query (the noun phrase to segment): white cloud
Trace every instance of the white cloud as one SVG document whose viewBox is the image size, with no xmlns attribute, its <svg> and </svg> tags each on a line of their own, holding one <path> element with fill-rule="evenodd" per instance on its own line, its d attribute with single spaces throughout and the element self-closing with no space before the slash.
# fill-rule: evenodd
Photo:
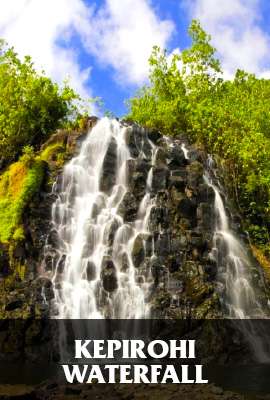
<svg viewBox="0 0 270 400">
<path fill-rule="evenodd" d="M 76 30 L 76 26 L 83 20 L 90 15 L 90 11 L 81 0 L 1 0 L 0 11 L 0 36 L 6 39 L 10 45 L 14 46 L 16 51 L 22 56 L 30 54 L 37 68 L 45 70 L 52 78 L 58 82 L 62 82 L 65 78 L 69 77 L 70 84 L 83 96 L 88 98 L 91 94 L 87 84 L 90 74 L 90 68 L 82 69 L 79 64 L 76 49 L 68 47 L 69 38 Z M 57 42 L 60 40 L 66 41 L 67 46 L 62 46 Z"/>
<path fill-rule="evenodd" d="M 0 7 L 0 36 L 6 39 L 10 45 L 14 46 L 20 56 L 30 54 L 37 68 L 44 69 L 56 82 L 62 82 L 68 75 L 71 85 L 84 97 L 90 97 L 92 93 L 89 87 L 89 79 L 92 67 L 82 69 L 79 62 L 78 49 L 71 48 L 70 40 L 75 33 L 78 39 L 82 41 L 86 52 L 97 59 L 102 67 L 111 67 L 119 84 L 141 84 L 148 76 L 148 60 L 154 43 L 164 48 L 169 40 L 174 28 L 172 21 L 160 19 L 155 12 L 148 0 L 105 0 L 102 7 L 94 10 L 94 5 L 90 6 L 85 0 L 1 0 Z"/>
<path fill-rule="evenodd" d="M 83 41 L 86 49 L 98 59 L 101 65 L 106 66 L 111 66 L 114 70 L 117 80 L 123 84 L 142 84 L 146 79 L 148 75 L 148 61 L 153 45 L 158 45 L 163 48 L 166 47 L 174 29 L 173 21 L 169 20 L 161 20 L 154 11 L 149 1 L 145 0 L 106 0 L 104 6 L 97 11 L 90 25 L 81 26 L 80 29 L 83 34 Z"/>
<path fill-rule="evenodd" d="M 228 0 L 224 1 L 210 0 L 186 0 L 185 5 L 189 11 L 192 17 L 200 20 L 204 28 L 212 37 L 212 42 L 219 52 L 225 73 L 229 76 L 239 67 L 253 73 L 262 74 L 266 73 L 265 66 L 270 61 L 269 48 L 270 41 L 268 36 L 259 26 L 260 19 L 259 0 Z"/>
</svg>

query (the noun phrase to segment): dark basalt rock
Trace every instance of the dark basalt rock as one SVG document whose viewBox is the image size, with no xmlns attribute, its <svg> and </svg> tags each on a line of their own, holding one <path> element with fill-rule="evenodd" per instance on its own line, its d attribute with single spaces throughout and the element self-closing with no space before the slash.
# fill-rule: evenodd
<svg viewBox="0 0 270 400">
<path fill-rule="evenodd" d="M 13 252 L 13 256 L 18 260 L 22 260 L 26 257 L 26 253 L 24 245 L 21 243 L 17 243 L 15 248 Z"/>
<path fill-rule="evenodd" d="M 146 182 L 144 175 L 142 173 L 136 172 L 133 176 L 133 190 L 134 196 L 135 196 L 137 201 L 140 202 L 144 195 L 145 194 Z"/>
<path fill-rule="evenodd" d="M 212 258 L 208 257 L 207 260 L 207 261 L 204 265 L 204 270 L 208 277 L 211 281 L 215 279 L 217 274 L 217 265 L 216 261 Z"/>
<path fill-rule="evenodd" d="M 110 225 L 105 230 L 104 237 L 105 235 L 106 241 L 110 247 L 114 244 L 113 243 L 115 236 L 116 232 L 118 229 L 120 225 L 119 222 L 115 218 Z"/>
<path fill-rule="evenodd" d="M 148 173 L 150 169 L 150 160 L 141 159 L 137 159 L 135 165 L 135 172 L 141 173 L 144 177 L 146 179 L 147 179 Z"/>
<path fill-rule="evenodd" d="M 101 181 L 101 190 L 107 192 L 112 188 L 115 183 L 116 176 L 117 158 L 117 144 L 114 138 L 113 137 L 108 147 L 105 157 L 104 157 L 102 174 Z"/>
<path fill-rule="evenodd" d="M 129 268 L 129 262 L 128 257 L 126 253 L 124 253 L 123 255 L 122 253 L 121 260 L 121 271 L 126 272 Z"/>
<path fill-rule="evenodd" d="M 158 168 L 162 168 L 167 167 L 167 156 L 166 151 L 162 148 L 158 148 L 158 149 L 155 156 L 155 164 Z"/>
<path fill-rule="evenodd" d="M 203 176 L 204 170 L 203 166 L 200 162 L 196 161 L 195 161 L 188 165 L 187 170 L 188 173 L 187 178 L 188 186 L 192 189 L 197 189 L 199 185 L 203 183 Z"/>
<path fill-rule="evenodd" d="M 128 184 L 131 188 L 132 186 L 132 179 L 133 175 L 136 170 L 137 164 L 137 160 L 132 158 L 132 159 L 127 160 L 126 167 L 127 174 L 128 178 Z"/>
<path fill-rule="evenodd" d="M 152 256 L 153 248 L 153 235 L 150 234 L 146 236 L 145 241 L 145 255 L 146 257 L 150 257 Z"/>
<path fill-rule="evenodd" d="M 22 308 L 23 304 L 23 301 L 18 299 L 12 299 L 14 300 L 10 299 L 12 300 L 8 300 L 6 305 L 5 307 L 5 311 L 14 311 L 14 310 Z"/>
<path fill-rule="evenodd" d="M 58 240 L 58 234 L 56 230 L 51 230 L 48 235 L 47 238 L 47 244 L 53 246 L 55 248 L 57 248 Z"/>
<path fill-rule="evenodd" d="M 144 242 L 143 238 L 141 234 L 139 234 L 135 239 L 132 251 L 132 259 L 133 263 L 136 268 L 140 267 L 144 259 L 145 255 Z"/>
<path fill-rule="evenodd" d="M 142 155 L 147 158 L 151 158 L 152 148 L 151 144 L 149 143 L 148 136 L 148 131 L 134 124 L 133 125 L 128 127 L 126 133 L 126 142 L 129 148 L 130 153 L 132 158 L 136 158 L 140 155 Z M 153 137 L 154 139 L 154 135 L 152 135 Z"/>
<path fill-rule="evenodd" d="M 10 264 L 8 250 L 5 246 L 0 244 L 0 276 L 4 277 L 8 275 L 10 271 Z"/>
<path fill-rule="evenodd" d="M 183 265 L 184 257 L 183 253 L 182 253 L 178 255 L 173 254 L 175 253 L 171 253 L 171 254 L 168 258 L 168 268 L 171 274 L 175 272 L 180 270 L 182 266 Z"/>
<path fill-rule="evenodd" d="M 155 285 L 156 285 L 161 281 L 164 276 L 165 272 L 165 269 L 162 258 L 155 255 L 155 256 L 151 258 L 150 262 L 150 266 L 151 272 L 153 276 L 155 281 Z"/>
<path fill-rule="evenodd" d="M 151 210 L 149 220 L 149 227 L 151 232 L 158 232 L 162 230 L 170 228 L 169 227 L 169 213 L 167 208 L 166 207 L 158 206 L 154 206 Z"/>
<path fill-rule="evenodd" d="M 34 288 L 35 288 L 36 296 L 37 300 L 41 302 L 45 302 L 43 301 L 46 299 L 47 302 L 53 299 L 54 298 L 54 294 L 53 285 L 50 279 L 49 279 L 45 277 L 38 277 L 33 284 Z M 44 300 L 44 295 L 45 297 L 45 299 Z"/>
<path fill-rule="evenodd" d="M 195 202 L 186 197 L 182 197 L 178 204 L 178 211 L 182 217 L 186 218 L 194 223 L 195 223 L 196 219 L 196 212 L 197 206 Z"/>
<path fill-rule="evenodd" d="M 162 138 L 162 134 L 157 130 L 153 129 L 147 131 L 147 136 L 152 143 L 157 144 L 160 139 Z"/>
<path fill-rule="evenodd" d="M 170 253 L 170 237 L 168 233 L 160 233 L 158 236 L 158 238 L 155 243 L 155 251 L 158 256 L 168 256 Z"/>
<path fill-rule="evenodd" d="M 93 253 L 94 249 L 94 243 L 95 243 L 94 239 L 95 237 L 93 228 L 91 224 L 89 224 L 86 241 L 84 244 L 82 251 L 82 256 L 83 258 L 87 258 Z"/>
<path fill-rule="evenodd" d="M 208 185 L 205 183 L 201 183 L 203 184 L 199 184 L 196 193 L 197 191 L 197 199 L 198 203 L 209 203 L 213 204 L 215 196 L 214 190 Z"/>
<path fill-rule="evenodd" d="M 92 281 L 92 280 L 96 279 L 96 269 L 95 264 L 91 261 L 87 261 L 86 270 L 86 277 L 88 281 Z"/>
<path fill-rule="evenodd" d="M 176 190 L 184 193 L 187 183 L 187 173 L 185 169 L 179 169 L 171 171 L 171 174 L 169 178 L 169 183 L 170 187 L 174 187 Z"/>
<path fill-rule="evenodd" d="M 142 141 L 141 148 L 141 152 L 144 160 L 145 159 L 151 159 L 152 155 L 152 147 L 149 141 L 149 140 L 145 139 L 147 138 L 145 136 Z"/>
<path fill-rule="evenodd" d="M 190 162 L 198 161 L 199 162 L 203 164 L 207 157 L 206 155 L 202 150 L 198 149 L 189 149 L 189 153 L 188 154 Z"/>
<path fill-rule="evenodd" d="M 45 270 L 48 271 L 52 271 L 53 267 L 53 263 L 54 257 L 51 255 L 49 254 L 45 256 L 44 261 Z"/>
<path fill-rule="evenodd" d="M 108 292 L 112 292 L 117 289 L 118 285 L 115 267 L 113 261 L 105 258 L 103 261 L 101 276 L 102 281 L 104 290 Z"/>
<path fill-rule="evenodd" d="M 207 242 L 204 234 L 203 233 L 199 233 L 195 231 L 188 231 L 187 234 L 188 239 L 191 246 L 196 248 L 203 252 L 207 247 Z"/>
<path fill-rule="evenodd" d="M 66 260 L 66 256 L 64 253 L 60 258 L 60 259 L 57 265 L 57 272 L 61 274 L 62 273 L 64 272 Z"/>
<path fill-rule="evenodd" d="M 156 192 L 161 191 L 166 189 L 168 185 L 169 171 L 167 168 L 153 167 L 153 176 L 152 187 L 152 191 Z"/>
<path fill-rule="evenodd" d="M 169 148 L 168 152 L 168 156 L 169 164 L 168 164 L 171 169 L 174 169 L 178 167 L 182 167 L 186 165 L 188 162 L 186 159 L 183 151 L 179 145 L 175 145 L 175 146 Z"/>
<path fill-rule="evenodd" d="M 212 228 L 214 223 L 213 207 L 211 204 L 207 203 L 200 203 L 198 206 L 197 210 L 197 214 L 198 224 L 203 228 L 201 229 L 207 230 Z"/>
<path fill-rule="evenodd" d="M 141 150 L 142 133 L 140 128 L 135 125 L 131 126 L 133 127 L 128 127 L 126 133 L 126 142 L 129 148 L 130 154 L 132 158 L 137 158 Z"/>
<path fill-rule="evenodd" d="M 133 194 L 136 198 L 138 202 L 139 202 L 144 195 L 145 191 L 147 178 L 150 167 L 151 167 L 149 161 L 142 159 L 135 159 L 137 160 L 130 159 L 132 160 L 128 160 L 127 164 L 128 180 L 128 185 L 129 189 Z"/>
<path fill-rule="evenodd" d="M 134 195 L 130 192 L 126 192 L 122 201 L 118 209 L 118 214 L 122 216 L 125 222 L 131 222 L 136 220 L 137 216 L 137 207 L 138 207 L 136 199 Z"/>
</svg>

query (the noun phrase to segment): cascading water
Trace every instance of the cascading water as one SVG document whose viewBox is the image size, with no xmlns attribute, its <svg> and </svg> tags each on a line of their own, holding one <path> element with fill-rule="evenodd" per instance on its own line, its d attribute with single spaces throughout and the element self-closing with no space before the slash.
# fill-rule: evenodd
<svg viewBox="0 0 270 400">
<path fill-rule="evenodd" d="M 242 332 L 253 351 L 254 356 L 259 362 L 270 363 L 270 349 L 268 345 L 267 335 L 264 324 L 257 320 L 256 324 L 248 321 L 252 319 L 263 319 L 267 318 L 267 314 L 260 301 L 258 300 L 253 283 L 252 266 L 247 250 L 230 228 L 230 223 L 227 215 L 222 197 L 218 188 L 213 182 L 211 178 L 211 174 L 215 175 L 212 158 L 210 156 L 207 161 L 208 168 L 204 173 L 204 179 L 208 186 L 213 189 L 215 196 L 215 223 L 213 241 L 213 246 L 211 255 L 217 264 L 218 270 L 217 274 L 219 297 L 223 303 L 224 317 L 237 320 L 246 320 L 243 323 L 237 322 L 236 327 Z M 182 149 L 187 159 L 189 158 L 189 151 L 183 143 Z"/>
<path fill-rule="evenodd" d="M 251 272 L 252 266 L 246 250 L 242 244 L 232 232 L 229 227 L 229 223 L 222 198 L 219 191 L 216 186 L 205 177 L 206 182 L 212 187 L 215 193 L 215 201 L 216 223 L 214 238 L 214 243 L 212 253 L 218 263 L 218 277 L 223 293 L 220 297 L 224 302 L 226 311 L 229 318 L 241 320 L 258 319 L 268 318 L 260 302 L 257 298 L 255 290 L 252 283 L 252 276 Z M 267 337 L 269 335 L 264 331 L 265 327 L 260 321 L 254 322 L 247 321 L 243 323 L 237 321 L 236 325 L 242 332 L 252 348 L 254 355 L 258 362 L 270 363 L 270 355 Z"/>
<path fill-rule="evenodd" d="M 69 319 L 108 318 L 143 318 L 149 316 L 150 308 L 146 300 L 153 281 L 151 271 L 138 272 L 138 268 L 134 266 L 132 254 L 138 236 L 148 235 L 148 220 L 154 200 L 151 196 L 152 168 L 148 171 L 145 193 L 139 205 L 137 216 L 133 222 L 125 222 L 119 212 L 119 208 L 125 195 L 128 191 L 128 176 L 127 163 L 132 159 L 126 140 L 129 127 L 124 127 L 119 121 L 102 118 L 88 134 L 82 146 L 78 156 L 74 158 L 65 166 L 60 187 L 54 187 L 57 198 L 52 208 L 52 225 L 57 237 L 57 246 L 53 256 L 52 280 L 55 294 L 54 307 L 58 318 Z M 115 165 L 111 187 L 104 189 L 104 181 L 108 178 L 104 169 L 104 161 L 112 148 L 114 152 L 114 159 L 111 168 Z M 156 148 L 145 134 L 144 140 L 152 151 L 152 166 L 154 163 Z M 51 251 L 50 246 L 45 247 L 45 258 Z M 143 146 L 138 157 L 144 158 Z"/>
<path fill-rule="evenodd" d="M 217 187 L 210 181 L 209 176 L 205 175 L 205 180 L 210 187 L 214 190 L 215 196 L 215 206 L 216 222 L 214 236 L 214 241 L 212 253 L 218 263 L 218 279 L 225 296 L 221 296 L 224 300 L 224 304 L 229 318 L 243 319 L 246 318 L 265 318 L 265 314 L 261 305 L 256 296 L 252 281 L 253 279 L 251 271 L 252 265 L 246 250 L 240 241 L 229 228 L 229 222 L 221 195 Z"/>
<path fill-rule="evenodd" d="M 252 283 L 252 277 L 251 272 L 252 266 L 246 250 L 239 240 L 229 228 L 229 221 L 219 189 L 213 183 L 209 172 L 206 170 L 204 174 L 204 179 L 208 186 L 212 188 L 215 194 L 215 222 L 213 243 L 212 256 L 216 261 L 218 265 L 218 275 L 219 285 L 221 289 L 221 297 L 224 301 L 227 317 L 236 319 L 253 318 L 265 318 L 265 314 L 261 305 L 257 299 L 255 293 Z M 182 149 L 187 159 L 189 158 L 189 152 L 185 145 L 186 144 L 182 144 Z M 208 163 L 208 168 L 213 174 L 213 161 L 209 156 Z"/>
</svg>

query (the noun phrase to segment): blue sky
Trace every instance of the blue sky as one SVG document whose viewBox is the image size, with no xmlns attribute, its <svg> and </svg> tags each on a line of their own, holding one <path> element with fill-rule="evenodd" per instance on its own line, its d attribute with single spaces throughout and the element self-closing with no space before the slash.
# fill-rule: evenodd
<svg viewBox="0 0 270 400">
<path fill-rule="evenodd" d="M 264 0 L 112 0 L 0 0 L 0 35 L 15 47 L 20 56 L 30 54 L 37 68 L 42 69 L 58 83 L 68 76 L 71 84 L 83 97 L 101 97 L 104 103 L 104 108 L 119 116 L 125 113 L 124 101 L 133 95 L 140 86 L 147 82 L 148 68 L 147 61 L 154 44 L 167 48 L 169 52 L 179 52 L 189 44 L 187 29 L 192 18 L 198 18 L 206 30 L 212 35 L 213 43 L 217 49 L 227 78 L 232 76 L 236 68 L 241 68 L 265 77 L 270 77 L 270 1 Z"/>
</svg>

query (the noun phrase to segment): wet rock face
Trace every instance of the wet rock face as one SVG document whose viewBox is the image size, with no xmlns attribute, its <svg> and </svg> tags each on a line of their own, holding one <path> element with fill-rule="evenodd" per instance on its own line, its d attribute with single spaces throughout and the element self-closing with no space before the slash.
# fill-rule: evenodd
<svg viewBox="0 0 270 400">
<path fill-rule="evenodd" d="M 144 260 L 145 256 L 145 254 L 144 243 L 142 235 L 138 235 L 135 240 L 133 247 L 132 254 L 132 260 L 135 267 L 136 268 L 140 267 L 140 266 Z"/>
<path fill-rule="evenodd" d="M 142 284 L 145 276 L 151 274 L 153 281 L 148 300 L 152 304 L 153 313 L 162 317 L 180 317 L 188 314 L 194 317 L 214 317 L 218 315 L 219 309 L 218 301 L 214 295 L 214 286 L 217 269 L 215 263 L 209 258 L 213 236 L 213 217 L 214 191 L 204 182 L 203 175 L 204 168 L 203 159 L 207 157 L 195 149 L 189 148 L 191 159 L 187 161 L 179 140 L 172 140 L 170 145 L 157 130 L 144 130 L 138 126 L 130 124 L 126 134 L 126 138 L 131 158 L 127 163 L 127 189 L 117 211 L 124 223 L 134 226 L 138 217 L 140 203 L 145 194 L 150 169 L 152 168 L 151 188 L 149 194 L 153 204 L 149 217 L 148 234 L 138 234 L 134 241 L 131 257 L 124 253 L 119 254 L 119 267 L 122 272 L 127 271 L 132 262 L 137 272 L 137 281 Z M 40 315 L 48 313 L 48 307 L 44 301 L 50 302 L 54 295 L 51 279 L 57 259 L 59 276 L 63 273 L 66 262 L 66 254 L 57 255 L 58 235 L 51 225 L 51 210 L 55 197 L 47 186 L 34 200 L 25 218 L 27 238 L 25 245 L 16 249 L 16 259 L 27 266 L 25 289 L 28 294 L 21 298 L 18 291 L 6 304 L 7 310 L 17 310 L 27 307 Z M 101 270 L 101 285 L 106 297 L 116 291 L 118 286 L 116 267 L 112 259 L 112 250 L 119 222 L 116 218 L 104 233 L 109 248 L 108 257 L 104 260 Z M 101 180 L 101 190 L 109 194 L 115 182 L 117 165 L 116 142 L 112 140 L 105 155 Z M 83 255 L 85 262 L 83 269 L 84 279 L 90 282 L 96 279 L 95 266 L 87 259 L 93 252 L 94 239 L 91 230 L 92 221 L 89 221 L 88 236 L 83 248 Z M 2 275 L 9 269 L 8 260 L 0 251 L 0 264 Z M 103 206 L 104 199 L 100 197 L 91 218 L 95 218 L 99 211 Z M 151 153 L 152 145 L 157 146 L 154 165 L 152 165 Z M 37 279 L 41 264 L 47 277 Z M 55 186 L 56 190 L 61 191 L 61 175 Z M 43 257 L 46 244 L 47 256 Z M 61 285 L 61 278 L 57 285 Z"/>
<path fill-rule="evenodd" d="M 10 268 L 10 263 L 8 255 L 8 251 L 4 245 L 0 245 L 0 273 L 3 278 L 7 276 L 9 274 Z"/>
<path fill-rule="evenodd" d="M 214 191 L 205 183 L 203 175 L 205 166 L 202 161 L 207 158 L 202 152 L 188 147 L 192 155 L 191 159 L 186 159 L 181 144 L 176 140 L 168 145 L 165 140 L 159 139 L 158 144 L 159 148 L 156 154 L 156 163 L 153 168 L 152 189 L 151 195 L 155 200 L 149 216 L 149 229 L 151 233 L 151 245 L 154 250 L 154 259 L 152 255 L 149 263 L 154 280 L 154 287 L 151 299 L 154 312 L 159 316 L 180 317 L 203 318 L 219 316 L 220 311 L 219 300 L 215 294 L 216 265 L 210 257 L 212 247 L 214 220 Z M 148 256 L 147 245 L 144 249 L 139 236 L 134 246 L 136 256 L 133 261 L 141 268 L 140 264 L 144 258 L 143 265 Z"/>
<path fill-rule="evenodd" d="M 103 262 L 101 277 L 102 278 L 103 286 L 104 290 L 108 292 L 112 292 L 116 290 L 118 285 L 116 274 L 116 270 L 112 260 L 106 258 Z"/>
<path fill-rule="evenodd" d="M 91 281 L 95 279 L 96 278 L 95 267 L 94 263 L 90 261 L 87 262 L 86 271 L 86 277 L 88 281 Z"/>
<path fill-rule="evenodd" d="M 110 190 L 114 184 L 115 182 L 116 177 L 117 157 L 117 144 L 115 140 L 113 139 L 110 143 L 103 162 L 103 174 L 101 178 L 101 191 L 105 191 L 106 192 Z"/>
<path fill-rule="evenodd" d="M 157 166 L 153 167 L 153 177 L 152 188 L 153 192 L 156 192 L 164 190 L 168 187 L 169 171 L 170 170 L 166 167 L 155 167 Z"/>
<path fill-rule="evenodd" d="M 40 277 L 39 279 L 38 277 L 34 283 L 34 284 L 36 291 L 36 296 L 39 300 L 41 302 L 49 301 L 53 299 L 54 298 L 54 294 L 53 287 L 52 283 L 50 279 L 44 277 Z"/>
<path fill-rule="evenodd" d="M 123 217 L 124 221 L 129 222 L 135 221 L 137 216 L 138 208 L 137 200 L 136 199 L 132 192 L 126 192 L 122 201 L 118 209 L 118 213 Z"/>
<path fill-rule="evenodd" d="M 150 159 L 134 159 L 128 160 L 127 167 L 128 184 L 129 190 L 136 199 L 138 204 L 143 197 L 145 193 L 146 184 L 148 173 L 151 167 Z"/>
<path fill-rule="evenodd" d="M 176 144 L 168 150 L 169 167 L 172 169 L 174 168 L 178 168 L 186 165 L 187 163 L 184 153 L 180 145 L 178 144 Z"/>
<path fill-rule="evenodd" d="M 188 171 L 187 177 L 188 187 L 194 190 L 196 190 L 197 189 L 199 185 L 203 183 L 203 178 L 204 168 L 202 164 L 198 161 L 192 161 L 187 167 L 187 173 Z"/>
</svg>

